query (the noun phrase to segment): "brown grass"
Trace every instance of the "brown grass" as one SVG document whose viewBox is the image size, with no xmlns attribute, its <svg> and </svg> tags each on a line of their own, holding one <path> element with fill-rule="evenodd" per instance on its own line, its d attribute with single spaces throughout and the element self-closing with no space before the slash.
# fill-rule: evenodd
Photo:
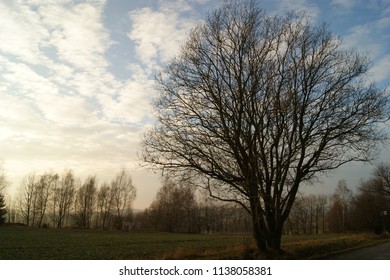
<svg viewBox="0 0 390 280">
<path fill-rule="evenodd" d="M 311 236 L 288 236 L 284 237 L 282 246 L 285 253 L 279 254 L 264 255 L 259 253 L 256 249 L 254 242 L 245 240 L 242 244 L 221 248 L 208 248 L 204 249 L 193 247 L 183 247 L 170 251 L 166 252 L 158 258 L 165 259 L 270 259 L 312 259 L 331 258 L 332 254 L 339 253 L 353 249 L 365 247 L 390 241 L 390 235 L 377 235 L 365 233 L 350 233 L 346 234 L 323 235 Z"/>
</svg>

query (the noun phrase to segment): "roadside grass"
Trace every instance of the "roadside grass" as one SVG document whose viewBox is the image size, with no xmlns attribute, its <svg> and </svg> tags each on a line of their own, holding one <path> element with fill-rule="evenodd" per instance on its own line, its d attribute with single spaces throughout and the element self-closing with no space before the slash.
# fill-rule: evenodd
<svg viewBox="0 0 390 280">
<path fill-rule="evenodd" d="M 288 253 L 288 258 L 295 259 L 315 259 L 328 258 L 330 259 L 333 254 L 341 253 L 353 249 L 361 248 L 387 242 L 390 242 L 390 240 L 387 235 L 376 235 L 372 233 L 347 233 L 345 234 L 335 234 L 311 236 L 306 236 L 302 237 L 298 236 L 291 236 L 285 237 L 283 249 Z"/>
<path fill-rule="evenodd" d="M 390 242 L 389 236 L 380 236 L 369 233 L 348 233 L 344 234 L 309 235 L 284 236 L 282 242 L 282 247 L 285 253 L 271 256 L 258 254 L 254 242 L 245 242 L 241 244 L 236 244 L 223 248 L 209 248 L 202 251 L 193 249 L 187 250 L 180 248 L 175 251 L 171 251 L 171 255 L 164 255 L 170 259 L 191 259 L 192 256 L 196 259 L 282 259 L 301 260 L 320 259 L 324 258 L 331 259 L 332 255 L 344 252 L 349 250 L 361 248 L 387 242 Z"/>
<path fill-rule="evenodd" d="M 250 236 L 234 235 L 216 235 L 182 234 L 158 232 L 127 232 L 72 229 L 38 229 L 23 227 L 0 227 L 0 259 L 7 260 L 49 260 L 53 259 L 64 260 L 95 260 L 152 259 L 257 259 L 263 257 L 256 254 L 255 245 Z M 354 248 L 362 247 L 390 241 L 390 239 L 379 237 L 372 234 L 362 233 L 350 233 L 342 235 L 290 236 L 284 236 L 282 246 L 286 253 L 282 258 L 289 259 L 317 259 L 333 253 Z"/>
</svg>

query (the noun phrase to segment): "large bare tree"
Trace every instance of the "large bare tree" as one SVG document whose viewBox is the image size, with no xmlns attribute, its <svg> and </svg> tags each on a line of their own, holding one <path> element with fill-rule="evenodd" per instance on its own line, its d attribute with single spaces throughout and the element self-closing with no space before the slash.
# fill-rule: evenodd
<svg viewBox="0 0 390 280">
<path fill-rule="evenodd" d="M 386 121 L 389 115 L 389 99 L 386 90 L 378 88 L 367 80 L 369 60 L 355 51 L 345 49 L 338 37 L 330 32 L 326 24 L 315 26 L 303 15 L 292 12 L 282 16 L 268 16 L 252 1 L 226 1 L 223 6 L 209 15 L 205 22 L 198 25 L 193 29 L 177 57 L 170 61 L 156 79 L 159 95 L 155 103 L 157 124 L 144 135 L 143 146 L 143 159 L 154 167 L 195 175 L 198 180 L 204 179 L 211 195 L 220 199 L 239 203 L 252 215 L 253 233 L 259 249 L 265 251 L 280 251 L 282 230 L 301 184 L 314 178 L 317 174 L 335 169 L 349 161 L 369 161 L 376 142 L 385 138 L 377 124 Z"/>
</svg>

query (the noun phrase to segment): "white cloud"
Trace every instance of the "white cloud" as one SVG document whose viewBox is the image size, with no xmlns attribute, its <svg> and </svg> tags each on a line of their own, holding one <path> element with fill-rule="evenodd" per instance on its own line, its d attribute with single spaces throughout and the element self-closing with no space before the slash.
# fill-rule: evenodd
<svg viewBox="0 0 390 280">
<path fill-rule="evenodd" d="M 109 72 L 110 62 L 107 54 L 113 44 L 123 43 L 112 41 L 110 31 L 105 24 L 112 18 L 104 18 L 106 0 L 73 1 L 69 0 L 17 0 L 1 2 L 0 35 L 4 43 L 0 44 L 0 96 L 1 100 L 0 121 L 0 159 L 4 160 L 6 169 L 12 179 L 16 181 L 31 171 L 41 172 L 50 169 L 60 172 L 65 168 L 72 168 L 83 177 L 87 174 L 97 174 L 99 178 L 112 177 L 114 170 L 125 167 L 139 174 L 145 171 L 137 169 L 138 163 L 137 153 L 140 137 L 151 114 L 150 100 L 154 94 L 151 74 L 161 63 L 173 57 L 188 34 L 198 16 L 195 7 L 210 0 L 193 0 L 159 1 L 156 9 L 146 8 L 129 12 L 128 18 L 120 19 L 123 24 L 129 23 L 128 43 L 134 43 L 140 65 L 130 64 L 129 79 L 119 79 Z"/>
<path fill-rule="evenodd" d="M 139 68 L 129 80 L 117 80 L 107 69 L 109 63 L 105 54 L 112 44 L 109 32 L 103 24 L 104 1 L 44 1 L 19 1 L 0 3 L 2 14 L 0 18 L 0 36 L 5 43 L 0 44 L 0 155 L 11 175 L 23 176 L 33 170 L 41 171 L 52 168 L 60 171 L 64 168 L 73 168 L 83 172 L 112 174 L 114 168 L 125 167 L 134 168 L 138 161 L 136 155 L 143 124 L 139 122 L 145 118 L 150 112 L 147 98 L 150 93 L 151 82 Z"/>
<path fill-rule="evenodd" d="M 387 20 L 382 19 L 377 20 L 377 21 L 370 23 L 353 27 L 348 35 L 343 38 L 344 42 L 343 47 L 351 49 L 355 49 L 363 54 L 368 56 L 372 64 L 370 71 L 370 78 L 377 82 L 384 82 L 390 78 L 390 56 L 387 47 L 390 43 L 390 37 L 386 33 L 386 25 L 383 24 Z"/>
<path fill-rule="evenodd" d="M 40 18 L 38 14 L 30 9 L 28 6 L 22 4 L 18 5 L 13 1 L 10 7 L 3 3 L 0 3 L 1 16 L 0 19 L 0 31 L 2 42 L 0 45 L 0 51 L 14 56 L 17 58 L 30 63 L 38 63 L 41 58 L 40 46 L 42 42 L 46 41 L 49 35 L 46 29 L 39 24 Z"/>
<path fill-rule="evenodd" d="M 345 48 L 355 48 L 360 51 L 367 52 L 371 58 L 374 62 L 380 59 L 386 53 L 386 49 L 390 42 L 390 38 L 388 35 L 388 25 L 390 22 L 390 18 L 379 18 L 378 20 L 355 26 L 350 29 L 348 34 L 343 38 Z"/>
<path fill-rule="evenodd" d="M 358 4 L 358 0 L 332 0 L 331 5 L 334 6 L 340 7 L 344 9 L 350 9 L 354 7 Z"/>
<path fill-rule="evenodd" d="M 108 31 L 104 27 L 101 21 L 103 7 L 103 3 L 98 4 L 82 3 L 83 4 L 74 5 L 70 8 L 66 8 L 59 6 L 44 6 L 38 9 L 42 19 L 42 23 L 50 32 L 50 39 L 48 43 L 56 49 L 58 58 L 62 61 L 74 66 L 80 69 L 105 68 L 107 63 L 103 56 L 106 51 L 109 47 L 111 43 L 109 39 Z"/>
<path fill-rule="evenodd" d="M 376 60 L 371 70 L 372 76 L 373 74 L 373 79 L 377 82 L 381 82 L 389 79 L 390 77 L 390 69 L 389 64 L 390 66 L 390 54 L 382 56 L 380 58 Z"/>
<path fill-rule="evenodd" d="M 285 11 L 288 10 L 304 11 L 310 18 L 315 19 L 317 18 L 320 12 L 318 7 L 314 4 L 310 4 L 307 0 L 281 0 L 279 3 L 279 10 Z"/>
<path fill-rule="evenodd" d="M 169 1 L 160 1 L 160 9 L 156 11 L 149 7 L 134 11 L 129 14 L 132 24 L 131 30 L 128 33 L 128 37 L 136 43 L 136 48 L 137 54 L 142 62 L 150 68 L 152 68 L 162 61 L 166 61 L 175 55 L 187 37 L 189 32 L 194 25 L 195 21 L 191 16 L 185 17 L 180 13 L 185 12 L 190 12 L 192 8 L 184 1 L 179 1 L 175 2 Z"/>
<path fill-rule="evenodd" d="M 142 121 L 146 116 L 150 115 L 151 111 L 149 100 L 148 96 L 151 96 L 154 91 L 152 87 L 152 81 L 148 80 L 143 80 L 145 82 L 132 80 L 127 82 L 118 94 L 117 98 L 112 98 L 106 95 L 102 95 L 98 96 L 98 100 L 104 105 L 102 110 L 105 116 L 110 120 L 128 123 L 128 122 L 135 123 Z"/>
</svg>

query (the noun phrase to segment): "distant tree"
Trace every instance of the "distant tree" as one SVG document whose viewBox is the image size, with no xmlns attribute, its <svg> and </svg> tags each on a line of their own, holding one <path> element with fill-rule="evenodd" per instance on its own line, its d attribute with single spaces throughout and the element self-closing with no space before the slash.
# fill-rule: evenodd
<svg viewBox="0 0 390 280">
<path fill-rule="evenodd" d="M 24 223 L 28 226 L 33 226 L 35 221 L 36 209 L 35 210 L 36 202 L 36 191 L 37 181 L 35 173 L 30 173 L 24 177 L 22 184 L 18 190 L 17 201 Z"/>
<path fill-rule="evenodd" d="M 7 186 L 8 184 L 8 183 L 4 169 L 2 165 L 2 163 L 0 160 L 0 193 L 4 193 L 3 192 Z"/>
<path fill-rule="evenodd" d="M 76 199 L 76 222 L 79 227 L 84 228 L 91 228 L 92 224 L 92 216 L 94 212 L 95 208 L 96 196 L 96 176 L 89 176 L 85 181 L 83 185 L 78 189 Z"/>
<path fill-rule="evenodd" d="M 377 191 L 382 194 L 390 197 L 390 164 L 388 163 L 382 163 L 375 167 L 374 176 L 378 182 L 377 181 L 376 188 L 377 186 L 376 191 Z"/>
<path fill-rule="evenodd" d="M 381 188 L 381 182 L 376 178 L 371 178 L 360 183 L 357 194 L 353 198 L 351 204 L 351 210 L 352 222 L 354 229 L 362 231 L 374 231 L 377 227 L 381 227 L 381 211 L 390 211 L 390 198 L 377 191 Z"/>
<path fill-rule="evenodd" d="M 189 186 L 182 183 L 178 183 L 168 178 L 164 178 L 163 185 L 157 194 L 155 199 L 150 207 L 149 212 L 150 214 L 154 215 L 155 225 L 157 229 L 170 232 L 191 232 L 196 231 L 198 227 L 193 225 L 191 217 L 196 209 L 197 209 L 194 191 Z"/>
<path fill-rule="evenodd" d="M 35 192 L 36 200 L 35 207 L 35 211 L 37 214 L 37 219 L 36 226 L 41 227 L 45 217 L 48 208 L 49 200 L 53 190 L 57 187 L 59 175 L 51 172 L 47 172 L 40 177 L 36 185 Z"/>
<path fill-rule="evenodd" d="M 131 214 L 132 210 L 132 203 L 136 196 L 136 189 L 132 183 L 131 176 L 123 169 L 118 173 L 114 179 L 111 184 L 111 193 L 110 195 L 112 199 L 112 206 L 114 211 L 115 219 L 115 225 L 117 229 L 121 229 L 124 221 L 125 216 Z"/>
<path fill-rule="evenodd" d="M 5 200 L 5 196 L 4 191 L 8 184 L 8 181 L 7 181 L 5 172 L 2 166 L 2 164 L 0 161 L 0 225 L 4 224 L 6 220 L 6 216 L 8 212 Z"/>
<path fill-rule="evenodd" d="M 353 198 L 351 206 L 352 206 L 351 212 L 352 212 L 353 225 L 356 230 L 367 230 L 371 231 L 375 230 L 378 234 L 383 231 L 383 223 L 390 224 L 390 165 L 383 163 L 377 166 L 376 166 L 372 177 L 366 180 L 362 181 L 358 189 L 358 193 Z M 383 215 L 385 211 L 387 211 L 387 215 Z"/>
<path fill-rule="evenodd" d="M 327 201 L 327 197 L 324 195 L 300 195 L 296 200 L 292 208 L 288 219 L 286 223 L 286 228 L 285 232 L 289 234 L 316 234 L 325 233 L 325 228 L 327 209 L 326 210 Z"/>
<path fill-rule="evenodd" d="M 58 184 L 54 187 L 52 199 L 53 210 L 53 221 L 58 228 L 62 228 L 62 227 L 66 226 L 67 219 L 70 213 L 70 209 L 73 202 L 74 202 L 76 190 L 75 189 L 75 178 L 71 170 L 69 170 L 64 172 Z"/>
<path fill-rule="evenodd" d="M 143 160 L 155 167 L 172 172 L 183 172 L 203 181 L 213 197 L 240 204 L 252 216 L 253 234 L 260 251 L 280 251 L 283 226 L 288 217 L 302 182 L 309 181 L 321 173 L 333 170 L 348 162 L 369 160 L 373 156 L 372 151 L 377 142 L 385 138 L 379 124 L 389 119 L 389 98 L 387 92 L 368 82 L 367 77 L 370 63 L 367 58 L 352 50 L 347 50 L 337 36 L 331 33 L 326 25 L 315 26 L 303 15 L 291 12 L 283 16 L 268 16 L 252 1 L 225 1 L 222 7 L 210 14 L 208 18 L 193 29 L 178 56 L 171 60 L 156 79 L 159 95 L 155 103 L 157 124 L 145 134 L 143 142 Z"/>
<path fill-rule="evenodd" d="M 339 181 L 336 189 L 332 197 L 333 201 L 329 212 L 330 218 L 330 226 L 332 231 L 340 233 L 341 232 L 345 232 L 348 226 L 349 216 L 349 208 L 352 198 L 352 193 L 348 187 L 344 179 Z"/>
<path fill-rule="evenodd" d="M 110 219 L 112 215 L 114 204 L 114 196 L 113 198 L 114 193 L 112 191 L 111 186 L 106 183 L 104 183 L 99 189 L 97 197 L 97 206 L 98 214 L 100 221 L 102 229 L 107 229 L 109 226 Z"/>
<path fill-rule="evenodd" d="M 6 220 L 6 216 L 8 212 L 6 205 L 4 193 L 0 192 L 0 226 L 4 224 Z"/>
<path fill-rule="evenodd" d="M 319 221 L 323 222 L 321 227 L 322 229 L 322 234 L 324 234 L 326 230 L 325 231 L 326 219 L 326 215 L 327 209 L 326 209 L 328 201 L 328 199 L 326 195 L 319 195 L 317 196 L 316 213 L 316 234 L 320 233 L 319 232 Z"/>
</svg>

